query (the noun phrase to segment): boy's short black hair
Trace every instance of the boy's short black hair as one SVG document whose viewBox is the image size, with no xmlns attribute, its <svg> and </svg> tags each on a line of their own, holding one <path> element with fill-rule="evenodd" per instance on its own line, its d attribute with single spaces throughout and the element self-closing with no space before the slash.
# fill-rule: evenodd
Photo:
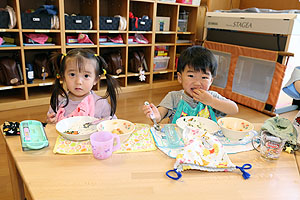
<svg viewBox="0 0 300 200">
<path fill-rule="evenodd" d="M 184 71 L 185 67 L 188 66 L 192 67 L 196 71 L 200 71 L 200 70 L 205 73 L 206 73 L 208 69 L 211 73 L 212 77 L 216 77 L 217 67 L 217 61 L 215 57 L 211 51 L 204 47 L 200 46 L 193 46 L 184 50 L 181 54 L 178 60 L 177 71 L 178 72 L 180 73 Z"/>
</svg>

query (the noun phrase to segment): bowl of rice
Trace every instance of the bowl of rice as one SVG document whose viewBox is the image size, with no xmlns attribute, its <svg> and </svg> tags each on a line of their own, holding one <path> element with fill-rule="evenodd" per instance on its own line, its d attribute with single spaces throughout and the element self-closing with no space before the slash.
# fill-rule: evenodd
<svg viewBox="0 0 300 200">
<path fill-rule="evenodd" d="M 60 121 L 56 124 L 56 128 L 57 132 L 65 138 L 69 140 L 81 141 L 82 140 L 88 140 L 91 134 L 95 132 L 97 132 L 97 125 L 92 125 L 87 128 L 84 127 L 84 124 L 88 122 L 92 122 L 96 120 L 97 120 L 97 118 L 88 116 L 73 116 L 75 117 L 66 118 Z"/>
<path fill-rule="evenodd" d="M 111 120 L 107 120 L 100 122 L 97 126 L 98 131 L 106 131 L 119 135 L 121 144 L 126 142 L 129 138 L 135 129 L 135 124 L 129 121 L 121 119 L 115 119 Z"/>
</svg>

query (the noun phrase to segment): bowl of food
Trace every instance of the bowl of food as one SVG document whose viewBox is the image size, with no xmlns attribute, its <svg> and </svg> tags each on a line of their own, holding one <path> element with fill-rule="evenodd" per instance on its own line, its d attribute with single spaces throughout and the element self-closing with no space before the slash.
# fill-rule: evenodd
<svg viewBox="0 0 300 200">
<path fill-rule="evenodd" d="M 107 120 L 100 122 L 97 126 L 98 131 L 108 131 L 119 135 L 121 144 L 127 141 L 127 140 L 135 129 L 135 124 L 129 121 L 121 119 L 115 119 L 111 120 Z"/>
<path fill-rule="evenodd" d="M 221 130 L 220 129 L 220 128 L 216 122 L 207 118 L 194 116 L 185 116 L 187 117 L 182 117 L 176 120 L 176 125 L 182 129 L 186 128 L 184 127 L 196 128 L 209 133 L 213 134 Z"/>
<path fill-rule="evenodd" d="M 98 119 L 93 117 L 87 116 L 73 116 L 75 117 L 66 118 L 60 121 L 56 124 L 56 128 L 57 132 L 65 138 L 69 140 L 74 140 L 79 141 L 84 140 L 88 140 L 91 134 L 95 132 L 97 132 L 97 127 L 96 125 L 92 125 L 88 127 L 85 127 L 84 124 L 90 122 L 97 120 Z"/>
<path fill-rule="evenodd" d="M 218 124 L 221 128 L 223 135 L 232 141 L 238 141 L 244 138 L 247 134 L 254 129 L 254 125 L 251 123 L 243 119 L 231 117 L 223 117 L 218 120 Z"/>
</svg>

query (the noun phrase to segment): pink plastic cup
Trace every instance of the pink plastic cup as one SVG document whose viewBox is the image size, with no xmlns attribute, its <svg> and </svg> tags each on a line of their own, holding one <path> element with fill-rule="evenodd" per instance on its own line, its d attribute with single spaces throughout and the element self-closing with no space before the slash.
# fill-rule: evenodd
<svg viewBox="0 0 300 200">
<path fill-rule="evenodd" d="M 104 131 L 100 131 L 92 134 L 91 133 L 90 140 L 92 146 L 92 150 L 93 154 L 96 159 L 106 159 L 110 157 L 114 151 L 118 150 L 120 147 L 120 139 L 118 135 L 117 134 L 113 134 L 110 132 Z M 115 140 L 116 142 L 116 143 L 114 142 Z"/>
</svg>

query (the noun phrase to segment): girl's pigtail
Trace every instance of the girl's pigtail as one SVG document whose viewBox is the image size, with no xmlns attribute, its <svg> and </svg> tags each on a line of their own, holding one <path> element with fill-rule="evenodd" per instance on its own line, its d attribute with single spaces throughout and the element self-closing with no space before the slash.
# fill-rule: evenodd
<svg viewBox="0 0 300 200">
<path fill-rule="evenodd" d="M 66 97 L 67 99 L 65 106 L 67 105 L 69 100 L 66 92 L 60 83 L 62 76 L 61 72 L 63 71 L 62 68 L 64 66 L 65 56 L 67 55 L 63 54 L 58 54 L 56 53 L 52 55 L 51 60 L 55 68 L 55 81 L 52 89 L 52 93 L 50 101 L 50 105 L 54 112 L 56 113 L 59 105 L 59 97 L 60 95 Z"/>
<path fill-rule="evenodd" d="M 107 73 L 105 74 L 107 82 L 107 87 L 106 96 L 110 95 L 111 109 L 111 114 L 109 115 L 113 116 L 115 114 L 117 106 L 117 96 L 119 92 L 120 87 L 118 81 L 114 78 L 108 74 Z M 105 68 L 104 70 L 106 71 Z"/>
<path fill-rule="evenodd" d="M 120 88 L 118 81 L 114 78 L 108 74 L 106 70 L 108 66 L 104 59 L 100 56 L 95 56 L 98 58 L 100 67 L 100 75 L 104 74 L 106 77 L 107 84 L 107 88 L 106 93 L 104 98 L 110 97 L 111 108 L 111 112 L 110 115 L 112 116 L 115 114 L 117 106 L 117 98 Z"/>
</svg>

